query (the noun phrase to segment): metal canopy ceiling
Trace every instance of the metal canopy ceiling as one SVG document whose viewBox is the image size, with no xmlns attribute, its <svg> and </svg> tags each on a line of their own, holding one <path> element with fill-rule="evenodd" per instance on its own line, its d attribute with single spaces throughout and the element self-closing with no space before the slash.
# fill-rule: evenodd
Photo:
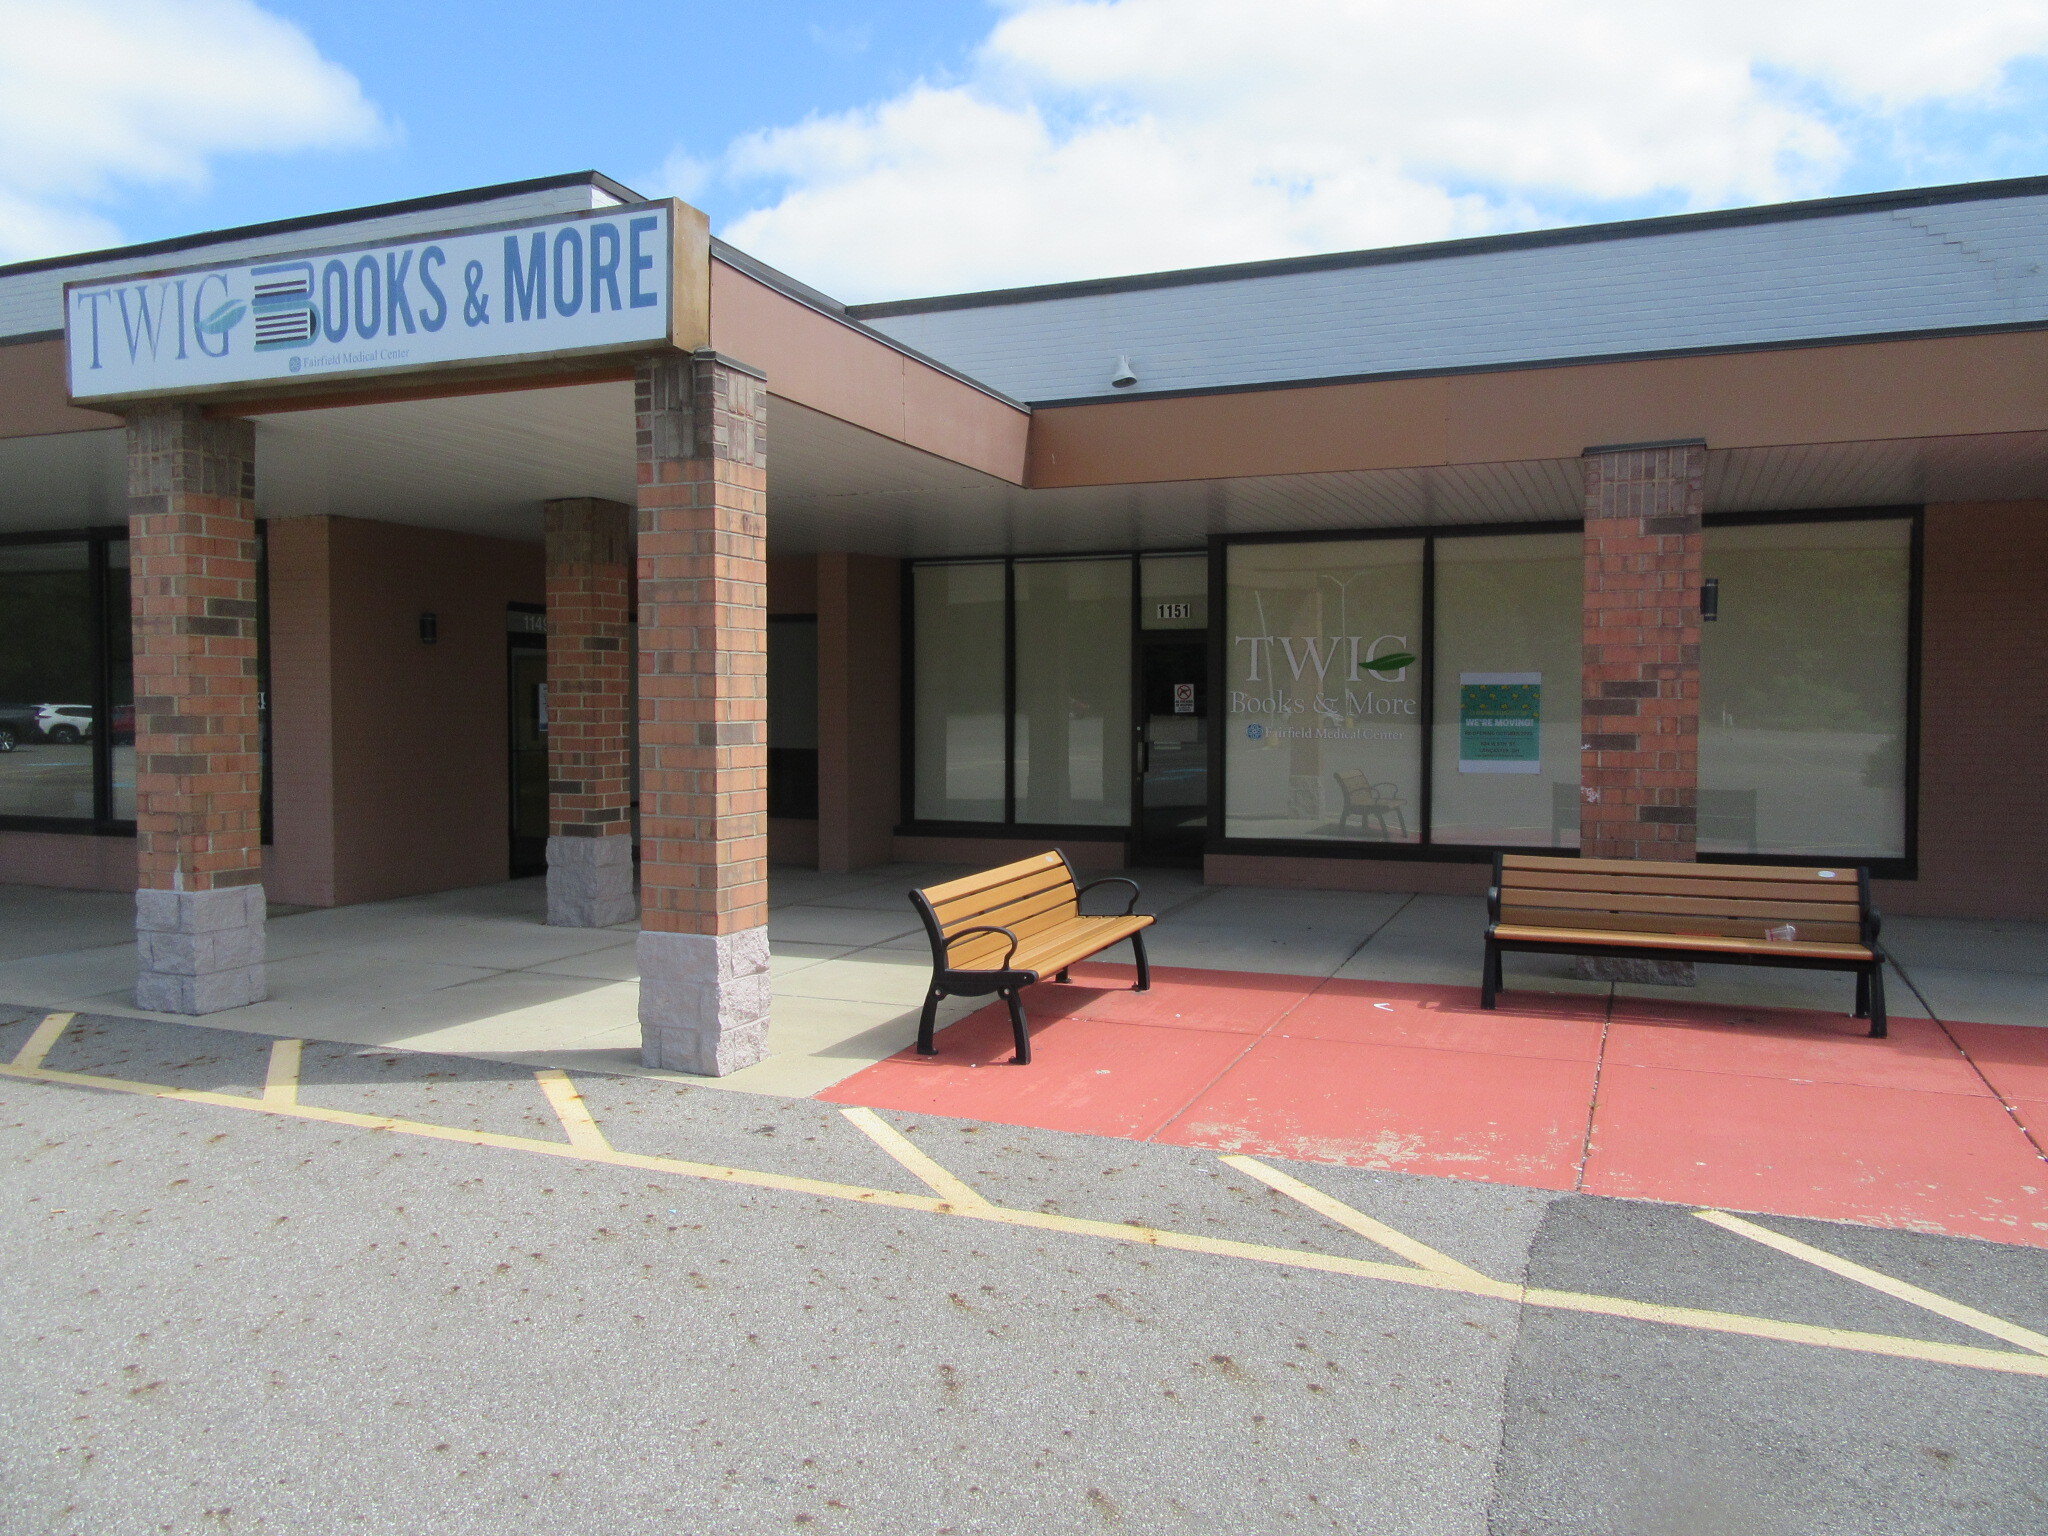
<svg viewBox="0 0 2048 1536">
<path fill-rule="evenodd" d="M 840 549 L 902 557 L 1188 547 L 1212 534 L 1467 525 L 1579 516 L 1583 487 L 1577 458 L 1483 465 L 1290 475 L 1053 490 L 1025 490 L 779 398 L 770 404 L 770 546 L 785 553 Z M 635 484 L 631 385 L 601 384 L 282 413 L 258 418 L 259 509 L 267 518 L 332 514 L 537 541 L 544 500 L 585 495 L 631 502 Z M 1707 506 L 1713 512 L 2048 498 L 2048 433 L 1710 450 Z M 122 433 L 110 430 L 0 441 L 0 533 L 112 523 L 125 517 Z"/>
</svg>

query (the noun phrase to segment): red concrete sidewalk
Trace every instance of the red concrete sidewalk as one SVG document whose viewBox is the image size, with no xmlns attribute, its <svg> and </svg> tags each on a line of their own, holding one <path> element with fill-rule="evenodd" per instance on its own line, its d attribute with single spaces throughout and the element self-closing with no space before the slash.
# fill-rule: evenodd
<svg viewBox="0 0 2048 1536">
<path fill-rule="evenodd" d="M 1151 993 L 1129 993 L 1130 967 L 1076 966 L 1074 985 L 1040 984 L 1024 994 L 1033 1022 L 1034 1064 L 1011 1068 L 1008 1019 L 997 1003 L 941 1033 L 935 1058 L 906 1051 L 854 1075 L 819 1096 L 835 1102 L 1407 1172 L 1859 1222 L 2048 1247 L 2048 1029 L 1893 1018 L 1889 1040 L 1874 1041 L 1846 1015 L 1517 991 L 1483 1013 L 1475 989 L 1159 968 Z"/>
</svg>

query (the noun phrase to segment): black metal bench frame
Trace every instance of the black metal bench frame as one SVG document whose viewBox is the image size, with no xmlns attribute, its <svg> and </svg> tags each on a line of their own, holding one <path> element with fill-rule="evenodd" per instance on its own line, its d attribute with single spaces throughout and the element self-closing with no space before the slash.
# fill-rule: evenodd
<svg viewBox="0 0 2048 1536">
<path fill-rule="evenodd" d="M 1029 1065 L 1031 1058 L 1030 1038 L 1020 996 L 1021 988 L 1045 979 L 1042 972 L 1009 966 L 1023 941 L 1010 927 L 992 924 L 978 925 L 946 935 L 923 889 L 913 889 L 908 895 L 923 923 L 932 946 L 933 976 L 921 1010 L 917 1050 L 924 1055 L 936 1054 L 936 1015 L 939 1002 L 946 996 L 1000 996 L 1007 1005 L 1015 1046 L 1012 1064 Z M 1121 876 L 1102 877 L 1082 887 L 1077 881 L 1063 851 L 1059 856 L 1075 898 L 1077 916 L 1133 916 L 1142 891 L 1135 881 Z M 996 933 L 1010 938 L 1010 945 L 999 967 L 954 969 L 947 962 L 951 946 L 966 937 Z M 1080 899 L 1100 886 L 1116 884 L 1130 887 L 1130 895 L 1122 914 L 1080 914 Z M 1138 975 L 1132 991 L 1149 991 L 1152 978 L 1142 930 L 1112 940 L 1070 961 L 1070 965 L 1127 940 L 1132 946 Z M 1059 983 L 1069 982 L 1069 970 L 1061 967 L 1054 976 Z"/>
</svg>

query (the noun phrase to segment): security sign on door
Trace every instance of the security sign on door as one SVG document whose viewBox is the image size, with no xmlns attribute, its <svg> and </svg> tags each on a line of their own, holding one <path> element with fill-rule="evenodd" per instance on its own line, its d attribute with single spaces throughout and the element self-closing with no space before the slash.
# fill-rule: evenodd
<svg viewBox="0 0 2048 1536">
<path fill-rule="evenodd" d="M 1195 686 L 1192 682 L 1175 683 L 1173 690 L 1173 710 L 1176 715 L 1193 714 L 1195 710 Z"/>
</svg>

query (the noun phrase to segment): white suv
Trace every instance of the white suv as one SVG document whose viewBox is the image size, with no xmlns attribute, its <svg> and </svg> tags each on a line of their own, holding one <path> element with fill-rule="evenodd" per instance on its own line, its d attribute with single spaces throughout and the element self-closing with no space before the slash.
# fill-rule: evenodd
<svg viewBox="0 0 2048 1536">
<path fill-rule="evenodd" d="M 91 737 L 93 729 L 93 707 L 88 704 L 51 703 L 40 706 L 36 712 L 35 723 L 42 736 L 51 743 L 74 744 Z"/>
</svg>

